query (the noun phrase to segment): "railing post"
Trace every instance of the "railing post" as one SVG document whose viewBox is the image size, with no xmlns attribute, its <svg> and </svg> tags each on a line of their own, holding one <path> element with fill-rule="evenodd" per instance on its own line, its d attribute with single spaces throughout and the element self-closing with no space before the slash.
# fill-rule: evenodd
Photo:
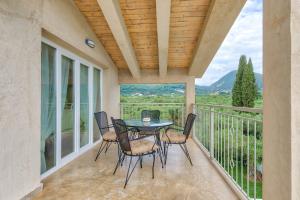
<svg viewBox="0 0 300 200">
<path fill-rule="evenodd" d="M 210 155 L 211 159 L 214 158 L 214 108 L 212 107 L 210 107 Z"/>
</svg>

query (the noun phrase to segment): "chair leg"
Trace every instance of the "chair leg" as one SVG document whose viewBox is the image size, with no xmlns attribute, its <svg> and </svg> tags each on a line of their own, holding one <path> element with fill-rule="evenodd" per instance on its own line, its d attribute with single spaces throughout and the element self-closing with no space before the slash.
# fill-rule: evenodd
<svg viewBox="0 0 300 200">
<path fill-rule="evenodd" d="M 121 166 L 123 166 L 123 163 L 125 158 L 125 154 L 124 154 L 121 160 Z"/>
<path fill-rule="evenodd" d="M 166 165 L 168 154 L 168 152 L 169 144 L 166 143 L 165 156 L 165 167 Z"/>
<path fill-rule="evenodd" d="M 138 159 L 131 170 L 130 169 L 132 161 L 132 156 L 130 156 L 130 162 L 128 168 L 126 177 L 125 182 L 124 189 L 125 189 L 128 182 L 137 164 L 140 160 L 140 158 Z"/>
<path fill-rule="evenodd" d="M 153 153 L 153 159 L 152 172 L 152 179 L 154 179 L 154 172 L 155 158 L 155 153 Z"/>
<path fill-rule="evenodd" d="M 109 144 L 107 146 L 106 144 L 105 155 L 107 151 L 108 150 L 112 143 L 113 142 L 109 142 Z"/>
<path fill-rule="evenodd" d="M 161 163 L 162 167 L 163 169 L 164 167 L 163 158 L 162 157 L 162 153 L 160 149 L 158 149 L 158 151 Z"/>
<path fill-rule="evenodd" d="M 121 163 L 121 161 L 122 157 L 121 159 L 122 155 L 121 153 L 118 157 L 118 160 L 116 166 L 113 173 L 114 176 L 118 168 Z M 124 154 L 124 156 L 125 156 L 125 155 Z"/>
<path fill-rule="evenodd" d="M 140 168 L 142 168 L 142 157 L 140 155 Z"/>
<path fill-rule="evenodd" d="M 105 143 L 105 144 L 104 144 L 104 141 L 102 141 L 95 159 L 94 161 L 96 161 L 101 153 L 104 150 L 105 146 L 108 144 L 108 142 Z M 104 145 L 103 144 L 104 144 Z"/>
<path fill-rule="evenodd" d="M 193 166 L 193 164 L 189 153 L 187 148 L 186 144 L 183 144 L 183 148 L 180 143 L 180 146 L 184 153 L 188 159 L 191 165 Z"/>
</svg>

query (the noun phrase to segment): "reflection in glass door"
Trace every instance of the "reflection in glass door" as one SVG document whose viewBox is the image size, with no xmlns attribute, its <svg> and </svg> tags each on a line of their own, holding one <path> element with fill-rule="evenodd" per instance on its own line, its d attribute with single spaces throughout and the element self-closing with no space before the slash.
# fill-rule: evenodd
<svg viewBox="0 0 300 200">
<path fill-rule="evenodd" d="M 89 143 L 89 96 L 88 77 L 88 67 L 82 64 L 80 64 L 80 147 L 82 147 Z"/>
<path fill-rule="evenodd" d="M 75 75 L 74 70 L 74 61 L 67 57 L 63 56 L 62 55 L 61 66 L 61 121 L 61 156 L 62 158 L 68 155 L 73 152 L 74 152 L 74 138 L 75 134 L 74 130 L 75 108 L 75 94 L 74 79 Z"/>
<path fill-rule="evenodd" d="M 100 70 L 94 68 L 93 75 L 93 113 L 101 111 L 101 101 L 100 84 Z M 94 117 L 93 124 L 93 142 L 95 142 L 99 140 L 100 138 L 100 132 L 96 121 Z"/>
<path fill-rule="evenodd" d="M 52 168 L 56 165 L 56 89 L 55 53 L 55 49 L 46 44 L 42 43 L 41 66 L 41 174 Z"/>
</svg>

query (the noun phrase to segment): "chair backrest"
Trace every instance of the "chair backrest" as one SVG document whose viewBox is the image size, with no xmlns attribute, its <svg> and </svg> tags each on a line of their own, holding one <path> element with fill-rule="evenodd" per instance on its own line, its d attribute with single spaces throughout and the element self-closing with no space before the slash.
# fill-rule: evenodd
<svg viewBox="0 0 300 200">
<path fill-rule="evenodd" d="M 184 129 L 183 134 L 187 136 L 185 137 L 188 138 L 189 136 L 193 125 L 196 117 L 196 115 L 192 113 L 189 113 L 186 121 Z"/>
<path fill-rule="evenodd" d="M 107 132 L 109 131 L 108 119 L 107 116 L 106 112 L 102 111 L 100 112 L 94 113 L 95 118 L 97 122 L 97 124 L 100 130 L 101 135 L 103 135 Z"/>
<path fill-rule="evenodd" d="M 125 122 L 121 119 L 114 119 L 112 116 L 111 119 L 116 133 L 119 144 L 123 152 L 131 152 L 131 149 L 128 134 L 128 130 Z"/>
<path fill-rule="evenodd" d="M 141 115 L 141 119 L 148 117 L 150 117 L 151 121 L 156 121 L 160 120 L 160 111 L 158 110 L 142 110 Z"/>
</svg>

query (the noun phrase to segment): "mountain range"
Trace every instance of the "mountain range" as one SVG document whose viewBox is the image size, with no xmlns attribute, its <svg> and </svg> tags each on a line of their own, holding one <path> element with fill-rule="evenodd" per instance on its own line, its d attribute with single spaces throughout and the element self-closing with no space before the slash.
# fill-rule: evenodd
<svg viewBox="0 0 300 200">
<path fill-rule="evenodd" d="M 157 96 L 172 95 L 183 95 L 185 90 L 185 84 L 122 84 L 121 87 L 121 95 L 126 96 L 134 96 L 153 95 Z M 196 85 L 196 95 L 219 94 L 230 94 L 235 81 L 237 71 L 235 70 L 228 73 L 212 84 L 207 86 Z M 262 91 L 263 85 L 263 78 L 262 74 L 255 73 L 256 83 L 259 91 Z"/>
</svg>

